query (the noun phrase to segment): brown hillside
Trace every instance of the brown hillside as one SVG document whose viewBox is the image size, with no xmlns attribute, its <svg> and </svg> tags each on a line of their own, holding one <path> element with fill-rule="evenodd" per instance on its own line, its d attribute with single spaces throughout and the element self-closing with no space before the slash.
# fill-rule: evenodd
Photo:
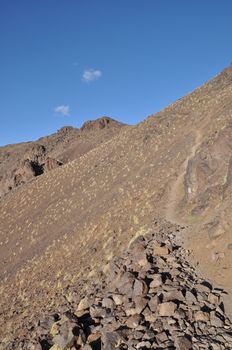
<svg viewBox="0 0 232 350">
<path fill-rule="evenodd" d="M 3 198 L 0 203 L 1 228 L 0 251 L 2 260 L 1 271 L 2 279 L 1 294 L 3 330 L 5 337 L 10 336 L 13 327 L 15 335 L 22 336 L 28 332 L 25 328 L 29 321 L 40 315 L 47 310 L 54 310 L 62 298 L 66 298 L 70 303 L 76 298 L 71 289 L 73 285 L 79 285 L 78 293 L 84 290 L 84 283 L 101 268 L 106 269 L 113 256 L 121 252 L 135 236 L 152 232 L 154 218 L 166 219 L 173 224 L 179 224 L 187 228 L 181 231 L 179 239 L 193 252 L 193 260 L 198 266 L 200 273 L 228 291 L 228 296 L 225 300 L 227 309 L 231 316 L 232 294 L 231 270 L 232 264 L 231 210 L 232 162 L 232 75 L 230 67 L 212 80 L 167 108 L 134 127 L 124 127 L 117 135 L 70 162 L 42 175 Z"/>
<path fill-rule="evenodd" d="M 44 137 L 34 142 L 21 143 L 13 145 L 8 145 L 4 147 L 0 147 L 0 197 L 17 187 L 26 183 L 33 178 L 64 164 L 81 156 L 98 145 L 108 140 L 118 133 L 124 125 L 108 117 L 103 117 L 96 120 L 87 122 L 79 129 L 68 126 L 63 127 L 56 133 L 47 137 Z"/>
</svg>

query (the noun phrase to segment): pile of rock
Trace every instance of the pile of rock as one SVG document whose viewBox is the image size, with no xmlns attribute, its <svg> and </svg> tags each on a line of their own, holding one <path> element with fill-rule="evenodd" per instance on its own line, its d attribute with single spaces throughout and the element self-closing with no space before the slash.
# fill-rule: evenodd
<svg viewBox="0 0 232 350">
<path fill-rule="evenodd" d="M 213 288 L 209 282 L 197 277 L 193 267 L 185 259 L 186 251 L 172 243 L 169 238 L 162 242 L 152 236 L 138 237 L 131 245 L 129 250 L 120 257 L 114 258 L 102 285 L 94 285 L 87 295 L 81 299 L 75 310 L 65 312 L 62 316 L 57 314 L 49 319 L 53 323 L 48 333 L 40 321 L 40 335 L 39 344 L 31 345 L 31 349 L 69 350 L 73 349 L 94 350 L 103 349 L 107 350 L 120 349 L 158 349 L 197 350 L 204 349 L 219 350 L 232 349 L 232 327 L 230 321 L 226 316 L 221 298 L 223 291 L 217 288 Z"/>
</svg>

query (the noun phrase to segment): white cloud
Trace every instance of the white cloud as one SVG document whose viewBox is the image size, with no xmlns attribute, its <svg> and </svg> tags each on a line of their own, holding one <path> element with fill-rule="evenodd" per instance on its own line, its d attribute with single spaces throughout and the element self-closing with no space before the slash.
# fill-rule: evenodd
<svg viewBox="0 0 232 350">
<path fill-rule="evenodd" d="M 54 110 L 55 113 L 60 114 L 64 116 L 69 116 L 70 114 L 70 109 L 69 105 L 62 105 L 55 107 Z"/>
<path fill-rule="evenodd" d="M 96 80 L 100 78 L 102 76 L 102 72 L 99 70 L 91 69 L 89 69 L 84 71 L 82 76 L 83 80 L 83 81 L 87 82 L 91 82 Z"/>
</svg>

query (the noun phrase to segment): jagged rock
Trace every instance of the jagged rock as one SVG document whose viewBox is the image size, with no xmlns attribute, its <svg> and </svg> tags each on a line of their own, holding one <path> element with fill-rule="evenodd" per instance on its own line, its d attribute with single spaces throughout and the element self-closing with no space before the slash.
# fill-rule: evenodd
<svg viewBox="0 0 232 350">
<path fill-rule="evenodd" d="M 156 245 L 158 246 L 154 246 L 153 250 L 153 254 L 156 256 L 157 255 L 159 256 L 168 255 L 170 251 L 169 250 L 166 246 L 162 246 Z"/>
<path fill-rule="evenodd" d="M 105 350 L 114 350 L 120 345 L 121 339 L 120 335 L 116 332 L 103 332 L 102 335 L 102 343 L 103 345 L 102 349 Z"/>
<path fill-rule="evenodd" d="M 134 283 L 133 290 L 133 297 L 140 296 L 141 296 L 145 294 L 147 294 L 148 288 L 145 282 L 140 280 L 136 279 Z"/>
<path fill-rule="evenodd" d="M 177 305 L 175 303 L 171 302 L 166 302 L 158 305 L 158 310 L 159 316 L 174 316 L 175 312 L 177 308 Z"/>
<path fill-rule="evenodd" d="M 149 307 L 152 312 L 156 312 L 159 304 L 160 302 L 160 300 L 158 296 L 157 295 L 153 297 L 149 300 L 148 304 L 149 306 Z"/>
<path fill-rule="evenodd" d="M 114 307 L 114 301 L 110 298 L 106 298 L 108 297 L 104 298 L 103 298 L 102 302 L 102 306 L 106 308 L 109 308 L 110 309 Z"/>
<path fill-rule="evenodd" d="M 96 342 L 97 341 L 101 338 L 101 335 L 98 331 L 97 333 L 93 333 L 88 336 L 87 341 L 87 342 L 91 344 L 92 343 Z"/>
<path fill-rule="evenodd" d="M 94 305 L 90 307 L 90 314 L 92 318 L 99 318 L 106 317 L 107 313 L 105 309 L 100 306 Z"/>
<path fill-rule="evenodd" d="M 190 304 L 195 304 L 197 302 L 197 298 L 196 297 L 192 292 L 187 290 L 185 296 L 186 301 Z"/>
<path fill-rule="evenodd" d="M 135 314 L 140 314 L 146 306 L 148 302 L 147 298 L 138 296 L 133 299 L 135 304 L 135 309 L 134 307 Z"/>
<path fill-rule="evenodd" d="M 166 332 L 162 332 L 156 335 L 156 339 L 158 342 L 159 343 L 163 343 L 167 341 L 168 340 L 168 336 L 167 336 Z"/>
<path fill-rule="evenodd" d="M 152 276 L 153 279 L 151 283 L 150 284 L 150 288 L 156 288 L 162 285 L 163 284 L 162 277 L 160 274 L 156 274 Z"/>
<path fill-rule="evenodd" d="M 135 278 L 130 272 L 126 272 L 118 279 L 117 284 L 117 289 L 121 295 L 122 294 L 129 296 L 127 297 L 132 297 L 133 290 L 133 286 Z"/>
<path fill-rule="evenodd" d="M 206 322 L 208 322 L 210 318 L 208 313 L 206 312 L 201 311 L 197 311 L 194 316 L 195 321 Z"/>
<path fill-rule="evenodd" d="M 166 302 L 175 300 L 179 302 L 184 301 L 184 297 L 181 291 L 180 291 L 176 289 L 166 292 L 163 293 L 163 301 Z"/>
<path fill-rule="evenodd" d="M 137 315 L 134 315 L 128 318 L 126 322 L 127 327 L 130 328 L 136 328 L 139 324 L 141 320 L 141 315 L 135 314 Z"/>
<path fill-rule="evenodd" d="M 209 293 L 208 297 L 208 301 L 212 304 L 214 305 L 218 305 L 220 300 L 220 298 L 218 297 L 219 296 L 212 293 Z"/>
<path fill-rule="evenodd" d="M 145 308 L 145 310 L 143 312 L 144 317 L 146 321 L 151 323 L 155 322 L 157 318 L 154 312 L 151 311 L 150 308 Z"/>
<path fill-rule="evenodd" d="M 211 289 L 212 291 L 212 286 L 207 282 L 205 283 L 199 283 L 194 286 L 195 289 L 199 292 L 203 292 L 210 293 Z"/>
<path fill-rule="evenodd" d="M 213 288 L 211 284 L 198 278 L 193 269 L 185 259 L 186 254 L 184 250 L 175 246 L 166 239 L 165 244 L 153 238 L 140 237 L 137 242 L 133 242 L 130 249 L 123 254 L 123 258 L 114 258 L 108 275 L 112 276 L 116 273 L 117 278 L 108 278 L 102 274 L 103 282 L 97 279 L 85 297 L 81 299 L 78 305 L 74 306 L 75 312 L 65 310 L 64 315 L 60 318 L 61 311 L 59 310 L 51 329 L 46 336 L 45 328 L 49 326 L 52 319 L 47 317 L 39 321 L 40 333 L 48 344 L 53 344 L 53 350 L 69 350 L 73 346 L 82 350 L 99 349 L 111 350 L 157 349 L 196 350 L 205 349 L 222 350 L 232 348 L 232 329 L 231 324 L 224 312 L 220 297 L 223 291 L 217 288 Z M 138 264 L 136 260 L 137 254 L 143 254 L 144 264 Z M 162 248 L 158 254 L 154 255 L 154 247 Z M 179 275 L 173 269 L 173 263 L 178 267 Z M 150 264 L 149 271 L 143 268 Z M 149 262 L 145 262 L 145 257 L 149 256 Z"/>
<path fill-rule="evenodd" d="M 148 341 L 141 341 L 143 342 L 139 342 L 136 346 L 137 349 L 150 349 L 151 347 L 151 343 Z"/>
<path fill-rule="evenodd" d="M 90 301 L 88 298 L 89 297 L 84 297 L 79 303 L 77 309 L 77 311 L 80 311 L 88 309 L 89 306 L 91 302 Z"/>
<path fill-rule="evenodd" d="M 53 338 L 53 342 L 60 347 L 61 350 L 64 350 L 68 348 L 68 347 L 72 347 L 75 341 L 79 335 L 80 330 L 78 326 L 74 323 L 67 321 L 65 321 L 60 325 L 58 333 Z"/>
<path fill-rule="evenodd" d="M 184 336 L 185 337 L 177 337 L 175 341 L 176 350 L 191 350 L 192 348 L 192 343 L 188 338 Z"/>
<path fill-rule="evenodd" d="M 217 327 L 223 327 L 223 319 L 220 318 L 220 314 L 218 314 L 214 311 L 211 311 L 210 314 L 210 322 L 212 326 Z"/>
<path fill-rule="evenodd" d="M 112 297 L 116 305 L 120 305 L 124 303 L 125 299 L 125 297 L 123 295 L 119 294 L 113 294 Z"/>
</svg>

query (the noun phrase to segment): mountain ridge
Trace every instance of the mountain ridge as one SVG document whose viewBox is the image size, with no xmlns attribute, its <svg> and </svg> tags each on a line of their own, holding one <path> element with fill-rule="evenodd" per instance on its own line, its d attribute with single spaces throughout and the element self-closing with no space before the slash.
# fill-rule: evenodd
<svg viewBox="0 0 232 350">
<path fill-rule="evenodd" d="M 69 287 L 80 282 L 80 291 L 85 280 L 97 273 L 102 266 L 106 268 L 114 255 L 118 254 L 137 236 L 152 231 L 154 217 L 170 219 L 188 227 L 179 238 L 186 248 L 192 251 L 194 264 L 205 276 L 228 291 L 228 295 L 225 299 L 226 308 L 231 316 L 231 303 L 232 287 L 229 277 L 231 273 L 230 226 L 231 161 L 232 117 L 232 75 L 230 67 L 195 91 L 137 125 L 123 128 L 117 135 L 94 148 L 77 159 L 38 177 L 33 181 L 8 194 L 0 203 L 1 227 L 1 254 L 5 262 L 1 272 L 4 282 L 1 288 L 5 324 L 13 324 L 20 329 L 21 315 L 14 316 L 14 309 L 18 309 L 29 319 L 43 312 L 48 306 L 53 309 L 60 298 L 69 297 Z M 36 294 L 36 302 L 31 315 L 30 303 L 35 300 Z M 12 283 L 19 291 L 18 295 L 11 287 Z"/>
<path fill-rule="evenodd" d="M 13 189 L 26 183 L 33 178 L 64 164 L 74 159 L 87 152 L 98 144 L 114 136 L 125 124 L 118 122 L 111 118 L 105 116 L 92 121 L 86 121 L 80 129 L 69 126 L 64 126 L 55 133 L 46 137 L 42 137 L 35 141 L 31 141 L 24 143 L 20 143 L 13 145 L 8 145 L 0 148 L 0 197 L 6 194 Z"/>
</svg>

